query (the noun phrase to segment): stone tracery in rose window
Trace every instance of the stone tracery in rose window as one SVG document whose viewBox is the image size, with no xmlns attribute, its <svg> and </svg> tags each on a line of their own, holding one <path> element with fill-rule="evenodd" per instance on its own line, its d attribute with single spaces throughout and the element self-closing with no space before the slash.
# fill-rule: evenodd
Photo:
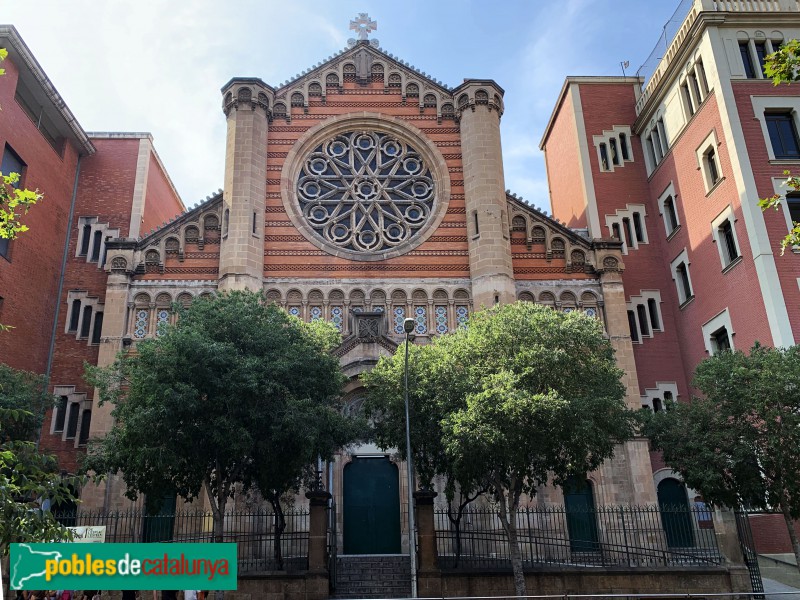
<svg viewBox="0 0 800 600">
<path fill-rule="evenodd" d="M 389 134 L 372 131 L 352 131 L 337 135 L 316 147 L 305 159 L 297 181 L 297 193 L 301 211 L 306 222 L 327 244 L 348 251 L 364 253 L 390 250 L 413 238 L 428 222 L 434 210 L 435 186 L 429 167 L 418 152 L 406 142 Z"/>
</svg>

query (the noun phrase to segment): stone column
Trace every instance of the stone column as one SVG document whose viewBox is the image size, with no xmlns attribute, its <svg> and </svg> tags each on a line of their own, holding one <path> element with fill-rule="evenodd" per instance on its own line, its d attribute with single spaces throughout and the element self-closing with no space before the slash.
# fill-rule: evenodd
<svg viewBox="0 0 800 600">
<path fill-rule="evenodd" d="M 606 331 L 614 351 L 617 364 L 624 373 L 622 382 L 626 389 L 625 403 L 631 410 L 641 409 L 641 397 L 629 326 L 625 296 L 622 279 L 621 242 L 616 240 L 595 240 L 595 265 L 600 277 L 604 308 Z M 624 474 L 628 485 L 616 485 L 609 491 L 614 497 L 607 497 L 607 501 L 614 504 L 655 504 L 657 500 L 653 479 L 647 438 L 636 437 L 618 449 L 613 459 L 600 468 L 612 470 L 604 480 L 615 483 Z"/>
<path fill-rule="evenodd" d="M 219 290 L 243 289 L 262 290 L 264 259 L 264 233 L 268 123 L 271 105 L 274 99 L 274 90 L 256 78 L 238 78 L 230 81 L 223 89 L 223 109 L 227 118 L 227 131 L 223 207 L 223 224 L 219 268 Z"/>
<path fill-rule="evenodd" d="M 127 239 L 107 241 L 107 257 L 105 270 L 109 273 L 107 283 L 104 308 L 103 333 L 98 351 L 97 367 L 106 367 L 113 363 L 118 353 L 122 350 L 130 347 L 132 337 L 128 333 L 130 278 L 136 265 L 135 258 L 136 241 Z M 124 485 L 116 476 L 112 476 L 105 482 L 98 485 L 89 482 L 81 492 L 82 509 L 95 510 L 106 508 L 105 504 L 111 495 L 106 492 L 106 486 L 110 486 L 114 491 L 114 499 L 119 499 L 124 491 Z M 113 405 L 109 403 L 99 405 L 99 393 L 96 388 L 93 393 L 93 399 L 90 432 L 92 438 L 104 437 L 110 430 L 113 424 L 111 413 Z"/>
<path fill-rule="evenodd" d="M 454 91 L 460 125 L 470 267 L 473 299 L 476 309 L 514 301 L 516 297 L 513 272 L 500 134 L 503 90 L 492 80 L 467 80 Z"/>
<path fill-rule="evenodd" d="M 416 521 L 418 540 L 418 565 L 419 571 L 427 571 L 436 570 L 438 566 L 433 504 L 437 493 L 431 490 L 418 490 L 413 493 L 416 510 Z"/>
<path fill-rule="evenodd" d="M 422 598 L 440 597 L 442 593 L 441 573 L 438 567 L 438 556 L 435 533 L 434 510 L 433 503 L 437 493 L 431 490 L 418 490 L 414 494 L 416 509 L 416 520 L 418 540 L 418 563 L 417 580 L 418 596 Z"/>
<path fill-rule="evenodd" d="M 326 555 L 327 553 L 328 503 L 331 498 L 331 494 L 323 490 L 312 490 L 305 493 L 310 502 L 309 524 L 308 561 L 308 572 L 313 573 L 327 573 Z"/>
</svg>

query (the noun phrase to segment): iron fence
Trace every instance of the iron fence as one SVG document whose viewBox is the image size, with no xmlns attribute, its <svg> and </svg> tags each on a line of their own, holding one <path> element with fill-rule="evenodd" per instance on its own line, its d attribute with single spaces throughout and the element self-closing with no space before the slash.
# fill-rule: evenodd
<svg viewBox="0 0 800 600">
<path fill-rule="evenodd" d="M 229 511 L 225 513 L 222 542 L 237 542 L 239 573 L 248 573 L 266 571 L 307 571 L 308 563 L 309 512 L 304 509 L 285 510 L 283 517 L 285 524 L 282 532 L 276 537 L 276 521 L 274 512 L 270 509 L 255 509 L 247 511 Z M 166 542 L 215 542 L 213 516 L 209 511 L 176 511 L 172 513 L 153 515 L 141 510 L 123 511 L 80 511 L 73 513 L 60 513 L 56 519 L 65 526 L 84 526 L 89 525 L 106 527 L 106 543 Z"/>
<path fill-rule="evenodd" d="M 705 566 L 723 564 L 723 558 L 718 548 L 710 509 L 697 507 L 617 506 L 575 509 L 558 506 L 521 508 L 516 519 L 517 535 L 523 566 L 529 569 L 547 565 L 593 567 L 622 566 L 626 567 Z M 490 507 L 467 508 L 457 526 L 451 518 L 456 516 L 445 509 L 435 510 L 436 537 L 440 569 L 472 569 L 505 571 L 511 568 L 508 538 L 495 509 Z"/>
</svg>

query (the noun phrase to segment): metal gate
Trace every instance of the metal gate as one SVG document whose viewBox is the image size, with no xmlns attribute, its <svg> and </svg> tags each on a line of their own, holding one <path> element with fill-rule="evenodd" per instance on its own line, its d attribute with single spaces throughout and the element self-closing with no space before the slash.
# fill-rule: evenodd
<svg viewBox="0 0 800 600">
<path fill-rule="evenodd" d="M 764 600 L 764 590 L 758 563 L 758 556 L 755 550 L 748 514 L 744 512 L 738 511 L 735 514 L 738 537 L 745 564 L 748 568 L 753 594 L 754 600 Z"/>
<path fill-rule="evenodd" d="M 328 559 L 329 589 L 331 594 L 334 594 L 336 589 L 337 545 L 337 529 L 336 506 L 335 501 L 331 499 L 328 510 Z"/>
</svg>

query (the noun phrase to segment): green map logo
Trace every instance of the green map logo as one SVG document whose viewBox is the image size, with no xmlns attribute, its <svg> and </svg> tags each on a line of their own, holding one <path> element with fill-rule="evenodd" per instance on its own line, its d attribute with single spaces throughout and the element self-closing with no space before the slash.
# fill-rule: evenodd
<svg viewBox="0 0 800 600">
<path fill-rule="evenodd" d="M 59 543 L 11 544 L 10 569 L 11 588 L 15 590 L 58 589 L 152 590 L 169 589 L 194 589 L 235 590 L 237 581 L 237 549 L 234 543 L 211 544 L 189 543 L 184 544 L 162 543 L 101 544 Z"/>
</svg>

